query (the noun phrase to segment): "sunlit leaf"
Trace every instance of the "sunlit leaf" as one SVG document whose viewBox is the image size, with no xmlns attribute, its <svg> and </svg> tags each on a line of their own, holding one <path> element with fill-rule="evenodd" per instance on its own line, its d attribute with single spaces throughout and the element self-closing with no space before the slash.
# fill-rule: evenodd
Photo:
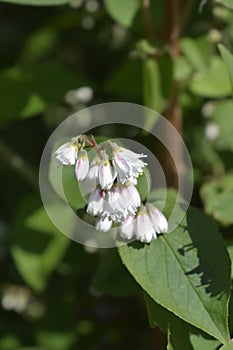
<svg viewBox="0 0 233 350">
<path fill-rule="evenodd" d="M 228 69 L 230 75 L 231 87 L 233 84 L 233 57 L 231 53 L 222 45 L 219 45 L 219 49 L 221 53 L 223 59 Z M 233 5 L 233 2 L 231 2 L 232 3 Z"/>
<path fill-rule="evenodd" d="M 140 6 L 140 0 L 127 0 L 127 5 L 124 0 L 116 0 L 118 1 L 112 0 L 104 0 L 105 5 L 108 12 L 114 20 L 115 20 L 124 26 L 129 27 L 131 26 L 135 16 Z"/>
<path fill-rule="evenodd" d="M 233 219 L 232 215 L 233 209 L 233 176 L 230 172 L 229 174 L 222 176 L 220 179 L 204 184 L 201 190 L 201 197 L 204 202 L 205 206 L 205 211 L 223 224 L 228 225 L 233 223 Z"/>
<path fill-rule="evenodd" d="M 192 80 L 190 84 L 190 90 L 194 93 L 201 96 L 205 97 L 218 98 L 228 96 L 230 95 L 232 90 L 228 75 L 227 70 L 224 64 L 220 58 L 215 57 L 210 61 L 209 69 L 202 71 L 204 72 L 199 72 L 194 75 Z"/>
<path fill-rule="evenodd" d="M 119 252 L 123 262 L 139 284 L 156 302 L 169 310 L 187 322 L 209 334 L 223 343 L 228 341 L 229 337 L 227 320 L 230 279 L 230 261 L 223 241 L 215 225 L 206 217 L 198 211 L 193 209 L 189 209 L 187 215 L 180 225 L 173 232 L 164 235 L 153 241 L 149 245 L 136 243 L 119 247 Z"/>
</svg>

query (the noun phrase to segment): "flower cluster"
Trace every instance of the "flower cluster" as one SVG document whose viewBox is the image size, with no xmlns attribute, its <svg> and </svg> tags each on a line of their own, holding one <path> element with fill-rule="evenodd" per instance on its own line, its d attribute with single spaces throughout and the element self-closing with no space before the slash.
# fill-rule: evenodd
<svg viewBox="0 0 233 350">
<path fill-rule="evenodd" d="M 142 205 L 140 196 L 136 187 L 138 177 L 143 174 L 144 168 L 147 164 L 142 160 L 146 155 L 133 152 L 110 141 L 105 141 L 99 148 L 93 136 L 90 141 L 84 134 L 71 139 L 56 150 L 55 155 L 56 159 L 63 165 L 75 165 L 75 175 L 78 181 L 82 181 L 89 189 L 90 194 L 88 199 L 87 212 L 90 215 L 96 217 L 96 229 L 106 232 L 111 228 L 113 224 L 120 224 L 119 233 L 122 238 L 129 240 L 134 237 L 140 241 L 148 243 L 152 240 L 157 238 L 157 233 L 167 232 L 168 228 L 167 221 L 163 214 L 151 204 Z M 87 147 L 93 147 L 96 152 L 95 158 L 89 163 L 88 152 L 84 149 Z"/>
</svg>

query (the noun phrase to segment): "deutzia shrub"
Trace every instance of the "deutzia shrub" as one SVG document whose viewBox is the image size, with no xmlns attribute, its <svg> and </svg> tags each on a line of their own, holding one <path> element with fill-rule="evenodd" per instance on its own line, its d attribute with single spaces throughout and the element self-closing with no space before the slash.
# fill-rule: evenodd
<svg viewBox="0 0 233 350">
<path fill-rule="evenodd" d="M 136 153 L 108 140 L 104 142 L 99 146 L 93 136 L 89 139 L 86 135 L 80 135 L 61 145 L 54 153 L 57 161 L 66 166 L 75 165 L 75 176 L 78 181 L 82 181 L 90 191 L 86 212 L 90 215 L 96 218 L 95 226 L 97 230 L 105 232 L 109 231 L 114 223 L 119 225 L 119 233 L 122 238 L 128 240 L 134 238 L 142 242 L 148 243 L 157 238 L 157 234 L 167 232 L 168 228 L 168 224 L 164 215 L 156 208 L 151 204 L 143 205 L 140 195 L 136 187 L 137 183 L 138 177 L 143 174 L 144 168 L 148 165 L 142 160 L 148 156 Z M 86 148 L 93 148 L 96 154 L 93 160 L 90 162 Z"/>
</svg>

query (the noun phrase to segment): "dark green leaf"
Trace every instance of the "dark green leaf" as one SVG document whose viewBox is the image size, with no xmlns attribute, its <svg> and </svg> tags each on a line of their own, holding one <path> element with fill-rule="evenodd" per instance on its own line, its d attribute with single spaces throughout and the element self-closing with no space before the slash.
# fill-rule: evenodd
<svg viewBox="0 0 233 350">
<path fill-rule="evenodd" d="M 126 269 L 122 264 L 119 256 L 114 249 L 109 249 L 101 254 L 100 258 L 100 262 L 95 271 L 92 281 L 92 285 L 98 290 L 105 294 L 110 295 L 116 297 L 125 297 L 133 295 L 139 291 L 140 289 L 135 280 L 131 277 Z"/>
<path fill-rule="evenodd" d="M 168 350 L 178 350 L 182 349 L 189 350 L 215 350 L 220 344 L 219 342 L 191 325 L 185 322 L 179 318 L 169 311 L 158 304 L 145 293 L 145 298 L 150 326 L 154 327 L 158 326 L 163 332 L 168 333 Z"/>
<path fill-rule="evenodd" d="M 77 87 L 78 83 L 77 78 L 58 63 L 54 62 L 45 62 L 43 63 L 37 63 L 24 66 L 17 66 L 8 70 L 0 72 L 1 107 L 1 113 L 0 120 L 3 121 L 18 118 L 27 118 L 43 112 L 49 104 L 59 101 L 69 89 Z M 14 98 L 14 103 L 12 103 L 12 98 Z"/>
<path fill-rule="evenodd" d="M 196 210 L 192 208 L 188 210 L 187 215 L 180 225 L 172 232 L 157 239 L 148 244 L 132 244 L 119 247 L 119 252 L 123 262 L 139 284 L 155 301 L 189 323 L 209 334 L 223 343 L 229 340 L 228 323 L 227 325 L 230 273 L 230 263 L 224 243 L 216 227 L 207 217 Z"/>
</svg>

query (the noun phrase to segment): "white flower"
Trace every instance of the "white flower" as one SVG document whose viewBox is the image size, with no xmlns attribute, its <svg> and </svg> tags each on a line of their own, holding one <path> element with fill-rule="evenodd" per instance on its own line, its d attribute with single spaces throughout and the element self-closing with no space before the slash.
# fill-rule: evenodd
<svg viewBox="0 0 233 350">
<path fill-rule="evenodd" d="M 103 190 L 99 189 L 95 189 L 91 194 L 89 198 L 87 209 L 87 213 L 93 216 L 95 216 L 99 215 L 103 213 L 104 205 L 104 201 L 105 193 Z"/>
<path fill-rule="evenodd" d="M 160 210 L 159 210 L 149 203 L 147 203 L 147 209 L 154 228 L 157 233 L 166 233 L 168 230 L 168 223 L 165 217 Z"/>
<path fill-rule="evenodd" d="M 147 212 L 144 207 L 144 210 L 139 212 L 135 222 L 135 235 L 138 240 L 142 242 L 148 243 L 152 241 L 152 239 L 156 239 L 157 237 L 156 232 L 153 227 L 153 225 Z"/>
<path fill-rule="evenodd" d="M 110 218 L 114 221 L 124 221 L 128 214 L 135 215 L 137 210 L 141 203 L 140 196 L 137 190 L 134 185 L 130 184 L 126 185 L 122 185 L 118 183 L 118 184 L 112 187 L 106 194 L 106 200 L 103 215 L 104 216 L 112 217 Z"/>
<path fill-rule="evenodd" d="M 81 183 L 82 189 L 84 192 L 89 193 L 95 188 L 99 185 L 99 165 L 100 161 L 98 158 L 94 158 L 91 163 L 87 174 L 85 178 Z"/>
<path fill-rule="evenodd" d="M 99 183 L 101 188 L 104 189 L 110 189 L 113 185 L 114 181 L 116 177 L 116 173 L 111 165 L 109 161 L 106 156 L 106 159 L 101 160 L 101 162 L 99 166 Z"/>
<path fill-rule="evenodd" d="M 146 243 L 150 243 L 152 240 L 157 238 L 157 233 L 163 233 L 167 232 L 168 228 L 168 224 L 166 219 L 164 215 L 156 208 L 151 204 L 146 204 L 146 206 L 141 206 L 135 218 L 129 214 L 119 228 L 119 233 L 122 238 L 127 239 L 131 239 L 135 235 L 136 239 L 142 242 Z"/>
<path fill-rule="evenodd" d="M 89 168 L 89 161 L 87 152 L 84 150 L 80 150 L 78 154 L 78 157 L 75 168 L 75 173 L 77 180 L 84 180 L 88 172 Z"/>
<path fill-rule="evenodd" d="M 124 239 L 131 240 L 134 234 L 134 217 L 128 214 L 123 223 L 120 225 L 119 229 L 119 233 L 122 238 Z"/>
<path fill-rule="evenodd" d="M 131 178 L 131 180 L 135 185 L 135 178 L 137 178 L 142 172 L 143 174 L 143 167 L 148 164 L 146 164 L 139 158 L 143 158 L 148 156 L 143 154 L 138 154 L 127 149 L 122 147 L 120 147 L 115 143 L 110 143 L 113 152 L 113 156 L 112 161 L 114 167 L 117 173 L 118 178 L 120 182 L 120 183 L 124 184 L 125 183 L 127 179 Z"/>
<path fill-rule="evenodd" d="M 54 154 L 56 158 L 61 164 L 66 165 L 74 165 L 76 161 L 78 152 L 78 145 L 72 142 L 66 142 L 58 148 Z"/>
<path fill-rule="evenodd" d="M 105 232 L 109 231 L 112 226 L 112 220 L 111 220 L 107 217 L 104 218 L 100 217 L 98 218 L 97 218 L 95 226 L 97 230 Z"/>
</svg>

